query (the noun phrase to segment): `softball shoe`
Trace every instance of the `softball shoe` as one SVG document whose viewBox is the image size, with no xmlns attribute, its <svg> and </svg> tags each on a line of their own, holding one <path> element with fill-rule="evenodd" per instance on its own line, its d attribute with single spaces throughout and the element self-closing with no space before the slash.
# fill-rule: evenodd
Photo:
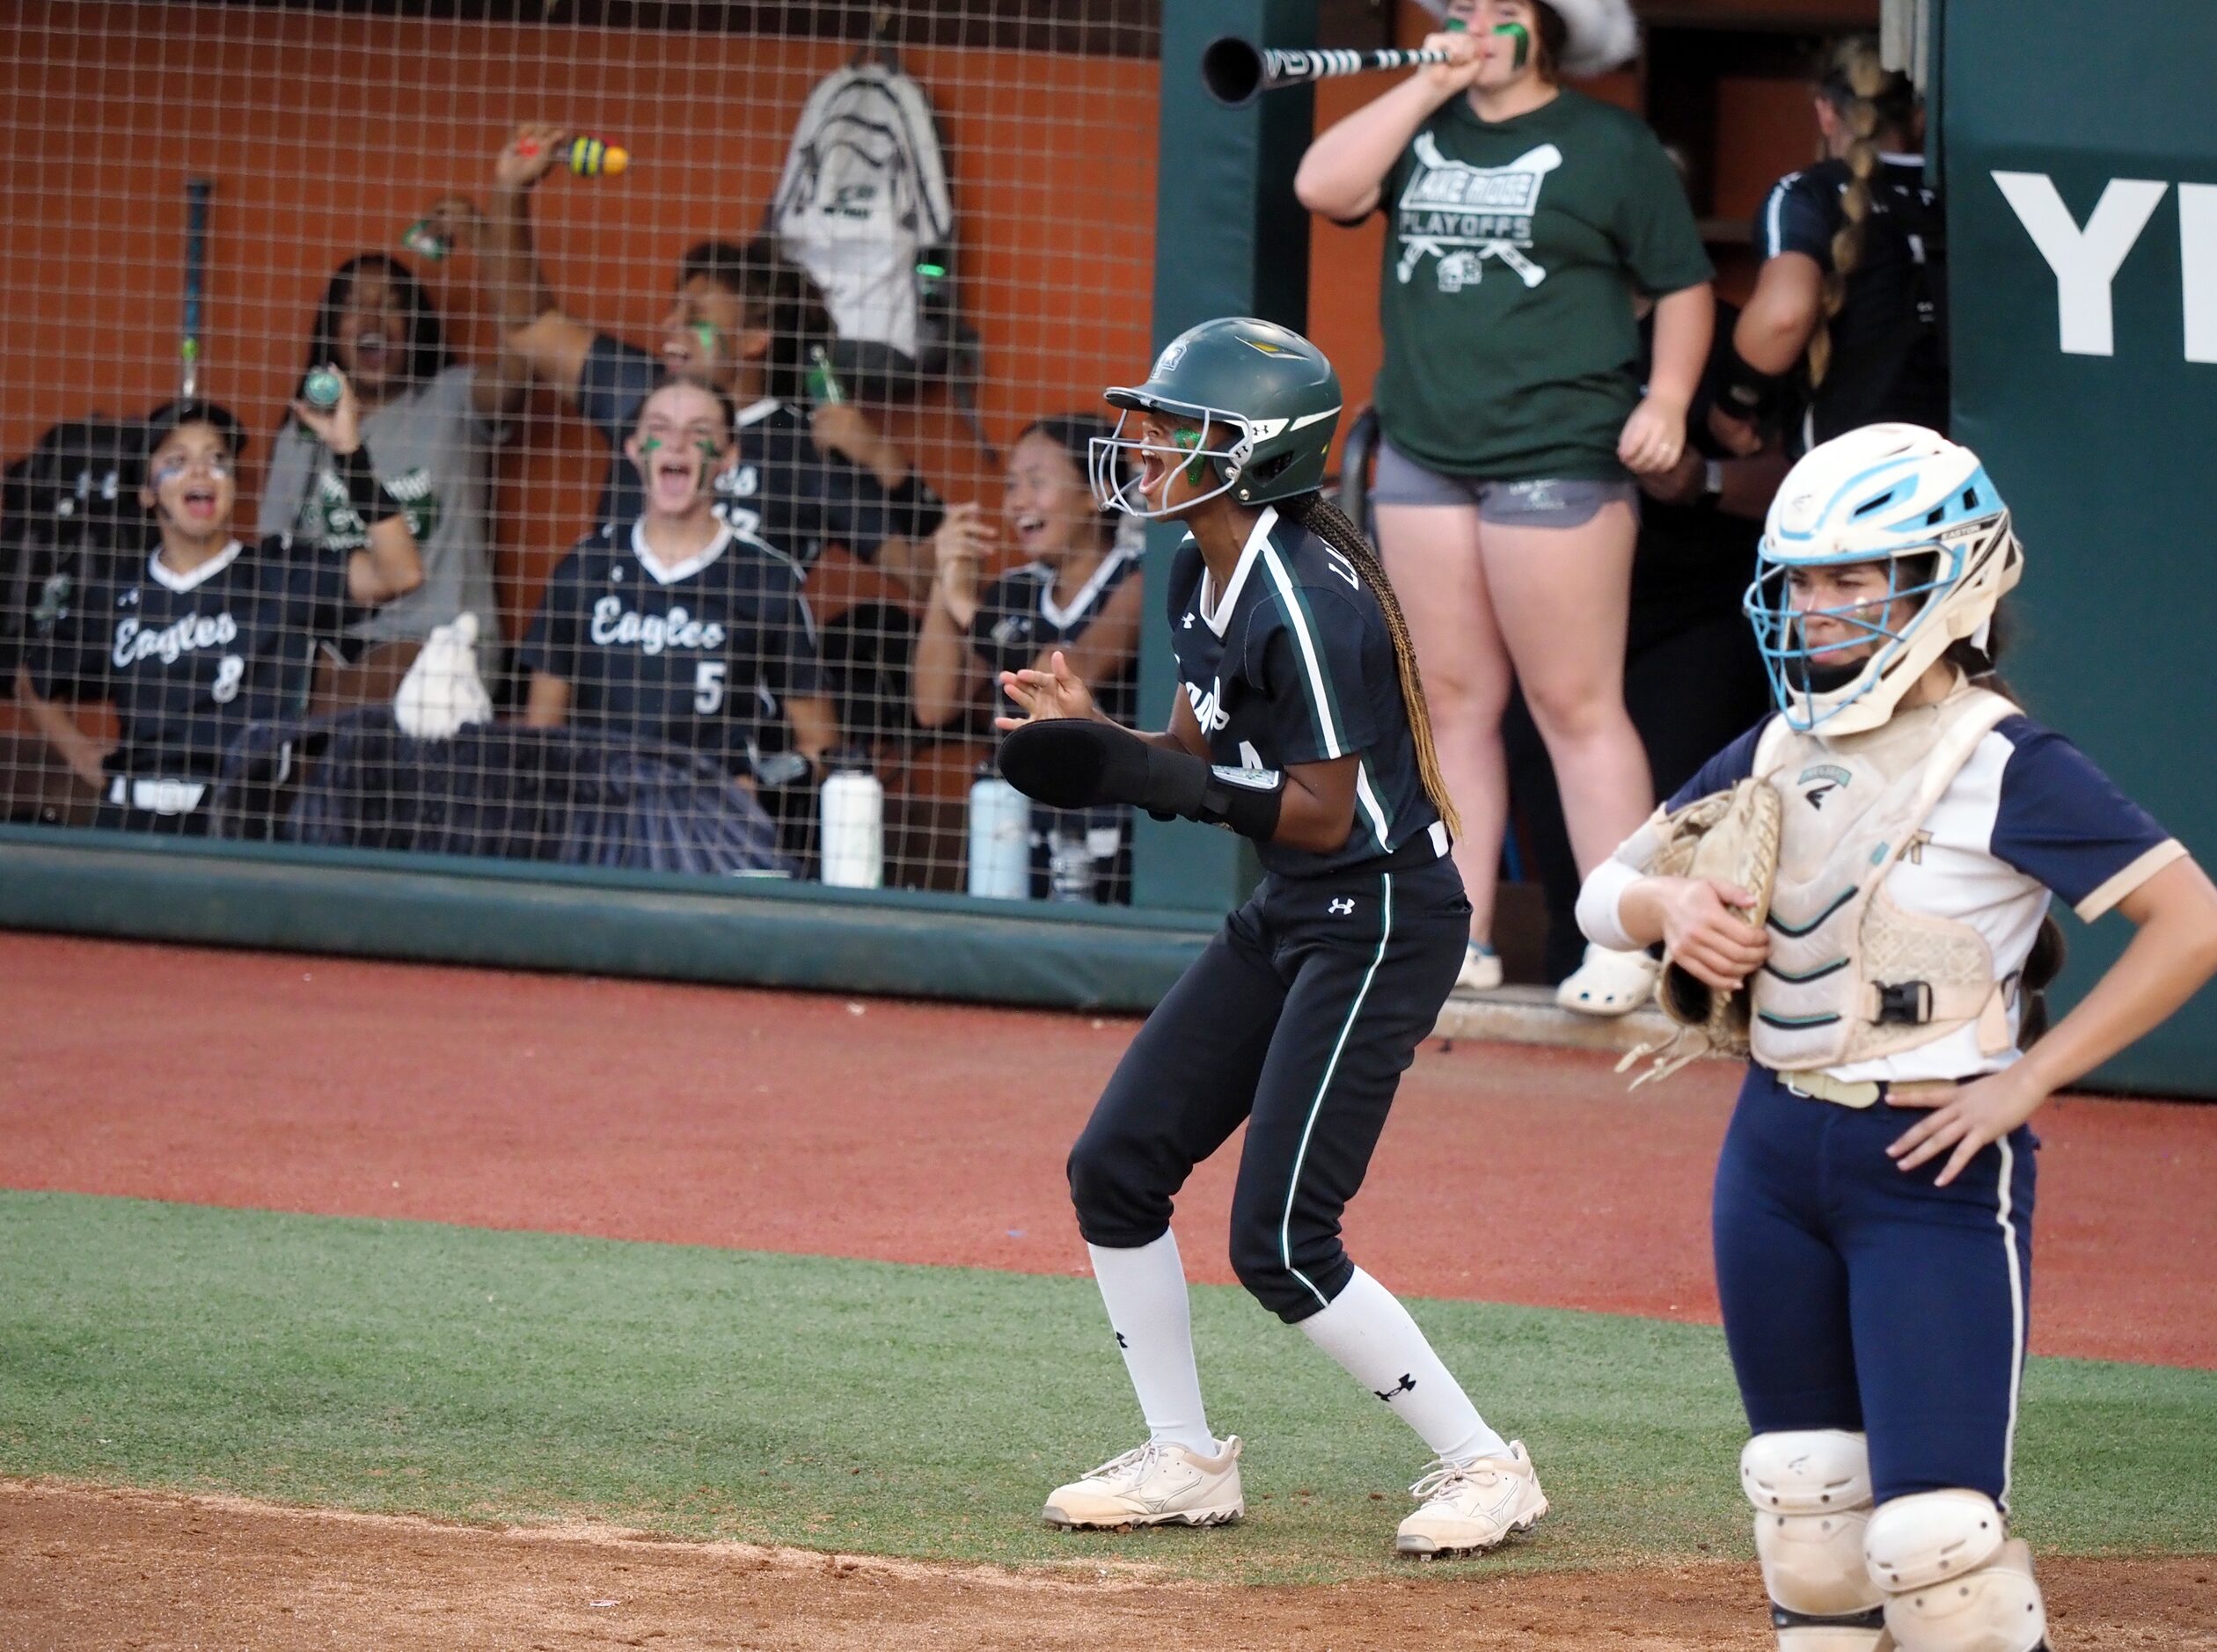
<svg viewBox="0 0 2217 1652">
<path fill-rule="evenodd" d="M 1437 1462 L 1409 1488 L 1420 1506 L 1401 1524 L 1395 1546 L 1401 1553 L 1423 1557 L 1479 1553 L 1492 1549 L 1513 1535 L 1530 1530 L 1550 1508 L 1522 1443 L 1511 1442 L 1508 1457 L 1481 1458 L 1466 1463 Z"/>
<path fill-rule="evenodd" d="M 1050 1494 L 1043 1514 L 1047 1524 L 1066 1529 L 1116 1529 L 1169 1524 L 1207 1526 L 1237 1521 L 1245 1512 L 1240 1471 L 1240 1440 L 1234 1436 L 1220 1443 L 1217 1456 L 1207 1458 L 1175 1444 L 1153 1441 L 1121 1455 Z"/>
<path fill-rule="evenodd" d="M 1588 944 L 1580 969 L 1558 984 L 1555 1001 L 1565 1009 L 1596 1017 L 1621 1016 L 1638 1010 L 1651 1001 L 1660 964 L 1644 951 L 1619 952 Z"/>
</svg>

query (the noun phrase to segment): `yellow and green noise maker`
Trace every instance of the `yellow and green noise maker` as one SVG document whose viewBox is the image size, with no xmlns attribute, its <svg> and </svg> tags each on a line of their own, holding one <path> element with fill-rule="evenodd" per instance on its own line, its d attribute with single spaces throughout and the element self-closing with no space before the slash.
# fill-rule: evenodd
<svg viewBox="0 0 2217 1652">
<path fill-rule="evenodd" d="M 574 175 L 594 177 L 614 177 L 621 175 L 628 166 L 629 156 L 627 150 L 594 137 L 580 135 L 565 141 L 559 150 L 562 161 Z M 537 154 L 539 147 L 535 141 L 526 140 L 518 145 L 517 153 L 527 158 Z"/>
</svg>

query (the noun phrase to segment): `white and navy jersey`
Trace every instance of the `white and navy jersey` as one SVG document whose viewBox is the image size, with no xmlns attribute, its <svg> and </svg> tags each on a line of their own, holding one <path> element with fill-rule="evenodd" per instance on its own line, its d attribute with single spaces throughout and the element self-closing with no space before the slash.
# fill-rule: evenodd
<svg viewBox="0 0 2217 1652">
<path fill-rule="evenodd" d="M 1978 931 L 1992 951 L 1996 979 L 2009 983 L 2022 970 L 2052 895 L 2061 896 L 2083 921 L 2093 922 L 2186 850 L 2067 740 L 2021 714 L 2007 717 L 1983 738 L 1924 823 L 1921 844 L 1900 859 L 1886 877 L 1886 895 L 1904 910 L 1962 922 Z M 1844 1081 L 1951 1079 L 1997 1070 L 2017 1058 L 2014 1047 L 1993 1056 L 1982 1055 L 1975 1023 L 1921 1048 L 1827 1070 Z M 1767 719 L 1709 760 L 1665 806 L 1672 811 L 1749 777 Z M 1785 808 L 1819 807 L 1832 780 L 1815 776 L 1799 798 L 1789 792 Z M 2008 993 L 2012 1047 L 2018 1029 L 2021 998 Z"/>
<path fill-rule="evenodd" d="M 881 486 L 874 474 L 816 446 L 805 414 L 784 402 L 765 398 L 738 411 L 735 421 L 737 457 L 715 480 L 718 515 L 740 533 L 758 539 L 806 567 L 812 567 L 827 544 L 840 544 L 861 561 L 873 561 L 887 538 L 926 539 L 943 517 L 943 506 L 933 490 L 914 473 L 891 493 Z M 645 495 L 637 471 L 621 448 L 633 433 L 640 406 L 665 377 L 661 363 L 645 350 L 602 334 L 589 349 L 578 387 L 579 410 L 614 450 L 595 520 L 604 525 L 634 522 L 644 511 Z"/>
<path fill-rule="evenodd" d="M 163 565 L 157 545 L 143 561 L 125 565 L 73 595 L 68 613 L 26 655 L 34 689 L 42 696 L 109 700 L 116 709 L 121 742 L 105 764 L 109 772 L 142 778 L 210 779 L 216 775 L 224 752 L 250 722 L 297 715 L 304 703 L 315 643 L 339 635 L 347 613 L 347 561 L 276 534 L 250 547 L 236 540 L 187 575 Z"/>
<path fill-rule="evenodd" d="M 1884 155 L 1872 189 L 1861 257 L 1848 279 L 1841 310 L 1827 325 L 1833 350 L 1827 374 L 1789 431 L 1796 454 L 1854 428 L 1887 420 L 1913 422 L 1944 432 L 1949 428 L 1950 384 L 1947 358 L 1944 219 L 1936 193 L 1927 186 L 1922 156 Z M 1828 274 L 1833 268 L 1833 240 L 1846 221 L 1842 196 L 1851 177 L 1846 161 L 1830 159 L 1779 179 L 1754 219 L 1754 242 L 1760 258 L 1766 260 L 1788 252 L 1803 252 Z"/>
<path fill-rule="evenodd" d="M 569 715 L 581 725 L 615 729 L 699 752 L 736 774 L 746 769 L 765 730 L 780 724 L 787 698 L 823 694 L 816 635 L 796 567 L 768 548 L 724 529 L 706 550 L 675 567 L 664 567 L 648 553 L 639 523 L 589 535 L 555 569 L 517 658 L 524 669 L 560 678 L 570 685 Z"/>
<path fill-rule="evenodd" d="M 1030 668 L 1045 648 L 1075 646 L 1124 581 L 1138 572 L 1141 559 L 1137 552 L 1113 548 L 1065 607 L 1054 602 L 1055 570 L 1039 560 L 1010 569 L 984 590 L 969 632 L 969 647 L 993 676 Z M 1109 720 L 1130 727 L 1137 718 L 1137 651 L 1114 676 L 1089 685 L 1097 706 Z M 1021 715 L 1003 691 L 996 691 L 997 709 L 1005 715 Z"/>
<path fill-rule="evenodd" d="M 1226 588 L 1216 592 L 1198 547 L 1189 535 L 1174 555 L 1166 598 L 1182 684 L 1218 768 L 1280 771 L 1291 766 L 1359 756 L 1354 827 L 1343 848 L 1324 856 L 1266 842 L 1257 847 L 1265 868 L 1287 876 L 1318 875 L 1374 861 L 1427 835 L 1438 854 L 1446 852 L 1446 832 L 1423 786 L 1401 696 L 1392 640 L 1379 603 L 1352 564 L 1317 537 L 1266 507 L 1260 514 Z"/>
</svg>

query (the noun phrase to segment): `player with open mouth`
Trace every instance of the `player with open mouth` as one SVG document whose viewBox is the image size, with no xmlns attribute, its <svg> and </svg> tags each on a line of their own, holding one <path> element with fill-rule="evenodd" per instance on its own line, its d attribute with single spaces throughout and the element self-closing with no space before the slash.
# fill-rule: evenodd
<svg viewBox="0 0 2217 1652">
<path fill-rule="evenodd" d="M 814 767 L 837 739 L 836 713 L 823 691 L 814 625 L 794 562 L 720 518 L 716 482 L 734 459 L 732 407 L 721 391 L 692 380 L 673 379 L 646 398 L 624 449 L 643 504 L 637 517 L 589 534 L 556 567 L 518 657 L 530 676 L 526 721 L 537 727 L 586 726 L 614 728 L 713 757 L 735 780 L 751 782 L 765 749 L 797 751 Z"/>
<path fill-rule="evenodd" d="M 402 506 L 375 477 L 362 444 L 360 409 L 350 384 L 334 371 L 339 399 L 329 410 L 297 404 L 294 414 L 318 439 L 358 517 L 370 524 L 363 547 L 340 557 L 277 533 L 248 546 L 231 535 L 243 430 L 227 408 L 200 399 L 171 403 L 150 415 L 148 472 L 139 497 L 157 529 L 149 556 L 70 591 L 55 629 L 27 651 L 18 692 L 54 749 L 101 798 L 96 826 L 198 836 L 211 830 L 210 794 L 227 751 L 250 723 L 296 714 L 305 695 L 311 640 L 336 638 L 351 610 L 384 603 L 416 588 L 422 563 Z M 80 729 L 62 699 L 113 702 L 121 739 L 106 749 Z"/>
<path fill-rule="evenodd" d="M 1422 691 L 1400 605 L 1367 542 L 1320 492 L 1343 397 L 1332 364 L 1304 337 L 1263 320 L 1229 318 L 1200 325 L 1169 343 L 1143 384 L 1107 392 L 1123 415 L 1116 432 L 1092 443 L 1095 498 L 1129 513 L 1185 527 L 1165 591 L 1180 680 L 1167 731 L 1141 735 L 1108 720 L 1063 654 L 1000 678 L 1024 716 L 1003 719 L 1002 773 L 1035 800 L 1067 808 L 1119 804 L 1227 827 L 1255 843 L 1269 876 L 1149 1017 L 1119 1064 L 1068 1159 L 1072 1199 L 1149 1437 L 1049 1495 L 1044 1518 L 1065 1528 L 1221 1524 L 1243 1515 L 1240 1440 L 1210 1432 L 1193 1356 L 1184 1273 L 1169 1218 L 1187 1175 L 1245 1124 L 1230 1243 L 1234 1271 L 1260 1302 L 1306 1335 L 1421 1436 L 1434 1455 L 1395 1539 L 1401 1553 L 1421 1556 L 1482 1552 L 1533 1526 L 1548 1509 L 1526 1449 L 1489 1427 L 1401 1302 L 1345 1254 L 1339 1217 L 1361 1185 L 1400 1081 L 1461 967 L 1469 910 L 1449 848 L 1456 822 L 1433 756 Z"/>
</svg>

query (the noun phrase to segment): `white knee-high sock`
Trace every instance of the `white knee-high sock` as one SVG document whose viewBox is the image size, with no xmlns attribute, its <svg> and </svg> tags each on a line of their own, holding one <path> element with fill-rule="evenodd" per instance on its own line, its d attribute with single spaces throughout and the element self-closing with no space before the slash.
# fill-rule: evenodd
<svg viewBox="0 0 2217 1652">
<path fill-rule="evenodd" d="M 1386 1400 L 1438 1456 L 1454 1462 L 1508 1454 L 1507 1443 L 1485 1422 L 1404 1307 L 1387 1289 L 1358 1268 L 1344 1289 L 1328 1306 L 1299 1322 L 1299 1329 L 1380 1400 Z"/>
<path fill-rule="evenodd" d="M 1191 1341 L 1188 1287 L 1174 1233 L 1167 1231 L 1160 1239 L 1133 1249 L 1087 1246 L 1096 1280 L 1152 1437 L 1213 1458 L 1218 1446 L 1208 1429 Z"/>
</svg>

